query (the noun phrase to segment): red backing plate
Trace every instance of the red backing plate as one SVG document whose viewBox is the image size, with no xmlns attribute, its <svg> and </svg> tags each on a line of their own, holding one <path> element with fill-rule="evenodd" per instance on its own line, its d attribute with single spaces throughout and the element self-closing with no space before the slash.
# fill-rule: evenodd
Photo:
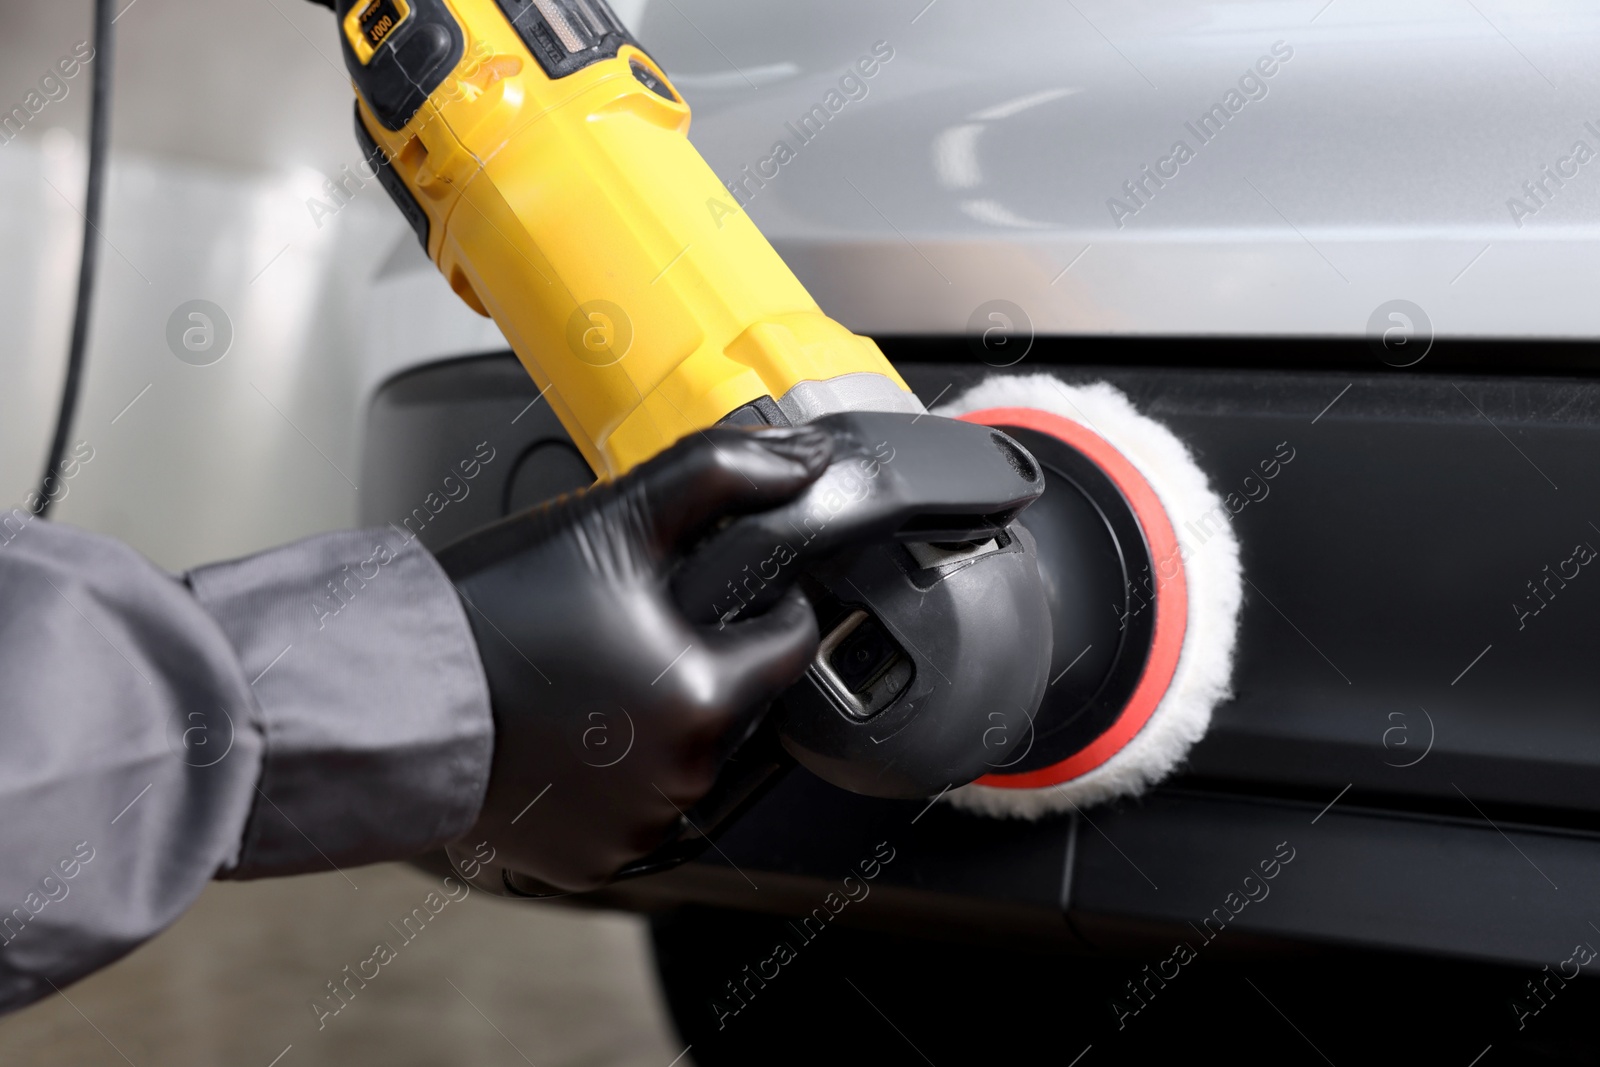
<svg viewBox="0 0 1600 1067">
<path fill-rule="evenodd" d="M 1015 426 L 1054 437 L 1088 457 L 1112 480 L 1130 506 L 1143 533 L 1156 574 L 1154 635 L 1144 671 L 1124 710 L 1107 731 L 1075 755 L 1050 766 L 1015 774 L 991 773 L 977 780 L 977 784 L 1008 789 L 1037 789 L 1063 784 L 1098 768 L 1126 746 L 1146 724 L 1167 691 L 1177 667 L 1187 626 L 1187 588 L 1179 541 L 1158 496 L 1140 472 L 1106 440 L 1080 423 L 1032 408 L 990 408 L 958 416 L 964 421 L 996 427 Z"/>
</svg>

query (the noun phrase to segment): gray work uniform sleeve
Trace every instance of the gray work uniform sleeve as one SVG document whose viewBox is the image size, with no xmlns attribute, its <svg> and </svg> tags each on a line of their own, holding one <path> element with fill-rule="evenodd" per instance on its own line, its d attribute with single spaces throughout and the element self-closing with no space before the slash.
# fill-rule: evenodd
<svg viewBox="0 0 1600 1067">
<path fill-rule="evenodd" d="M 0 1013 L 31 1002 L 123 956 L 176 920 L 213 877 L 250 878 L 339 869 L 416 855 L 454 840 L 474 823 L 486 788 L 493 738 L 486 682 L 461 602 L 431 554 L 393 529 L 330 534 L 175 579 L 114 541 L 18 513 L 0 514 Z"/>
</svg>

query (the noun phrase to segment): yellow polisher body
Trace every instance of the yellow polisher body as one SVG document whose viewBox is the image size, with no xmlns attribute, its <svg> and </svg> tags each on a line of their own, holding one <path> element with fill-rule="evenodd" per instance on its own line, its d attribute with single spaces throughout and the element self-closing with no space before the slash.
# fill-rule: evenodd
<svg viewBox="0 0 1600 1067">
<path fill-rule="evenodd" d="M 907 389 L 875 343 L 826 316 L 687 138 L 691 111 L 660 68 L 596 0 L 346 0 L 338 6 L 359 100 L 359 121 L 391 183 L 398 178 L 420 212 L 427 252 L 461 299 L 496 323 L 592 467 L 604 477 L 621 474 L 691 432 L 711 426 L 760 398 L 781 398 L 798 384 L 869 372 Z M 409 79 L 447 37 L 450 49 L 427 75 L 426 96 L 408 117 L 402 108 L 375 106 L 380 86 L 362 68 L 384 69 L 385 49 L 410 52 Z"/>
</svg>

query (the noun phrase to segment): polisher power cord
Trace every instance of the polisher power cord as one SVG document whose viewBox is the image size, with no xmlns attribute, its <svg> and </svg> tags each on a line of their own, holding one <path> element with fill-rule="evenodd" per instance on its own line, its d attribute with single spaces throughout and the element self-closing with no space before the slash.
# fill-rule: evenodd
<svg viewBox="0 0 1600 1067">
<path fill-rule="evenodd" d="M 104 195 L 104 179 L 109 129 L 109 102 L 112 82 L 113 0 L 95 0 L 94 19 L 95 58 L 89 130 L 90 144 L 84 210 L 84 225 L 72 333 L 59 410 L 33 513 L 47 518 L 54 498 L 59 466 L 64 459 L 81 391 L 93 296 L 98 266 L 98 246 Z"/>
</svg>

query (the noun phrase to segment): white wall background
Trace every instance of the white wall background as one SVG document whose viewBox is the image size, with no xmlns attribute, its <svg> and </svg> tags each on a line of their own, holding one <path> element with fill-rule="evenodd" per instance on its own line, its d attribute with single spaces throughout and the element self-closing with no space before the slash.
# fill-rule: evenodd
<svg viewBox="0 0 1600 1067">
<path fill-rule="evenodd" d="M 351 98 L 327 12 L 298 0 L 205 4 L 184 0 L 138 0 L 119 18 L 112 164 L 85 392 L 74 435 L 94 446 L 94 457 L 56 513 L 59 519 L 123 538 L 169 569 L 234 555 L 354 522 L 359 476 L 359 384 L 370 308 L 362 298 L 376 270 L 409 232 L 374 182 L 320 228 L 306 205 L 328 176 L 359 159 L 351 129 Z M 79 242 L 89 80 L 87 71 L 69 83 L 69 96 L 44 108 L 21 137 L 0 152 L 0 500 L 20 500 L 37 479 L 55 410 L 67 345 Z M 19 104 L 56 60 L 90 37 L 88 2 L 0 7 L 0 101 Z M 188 366 L 169 351 L 165 324 L 175 308 L 192 298 L 214 301 L 231 319 L 234 340 L 226 357 L 210 367 Z"/>
</svg>

